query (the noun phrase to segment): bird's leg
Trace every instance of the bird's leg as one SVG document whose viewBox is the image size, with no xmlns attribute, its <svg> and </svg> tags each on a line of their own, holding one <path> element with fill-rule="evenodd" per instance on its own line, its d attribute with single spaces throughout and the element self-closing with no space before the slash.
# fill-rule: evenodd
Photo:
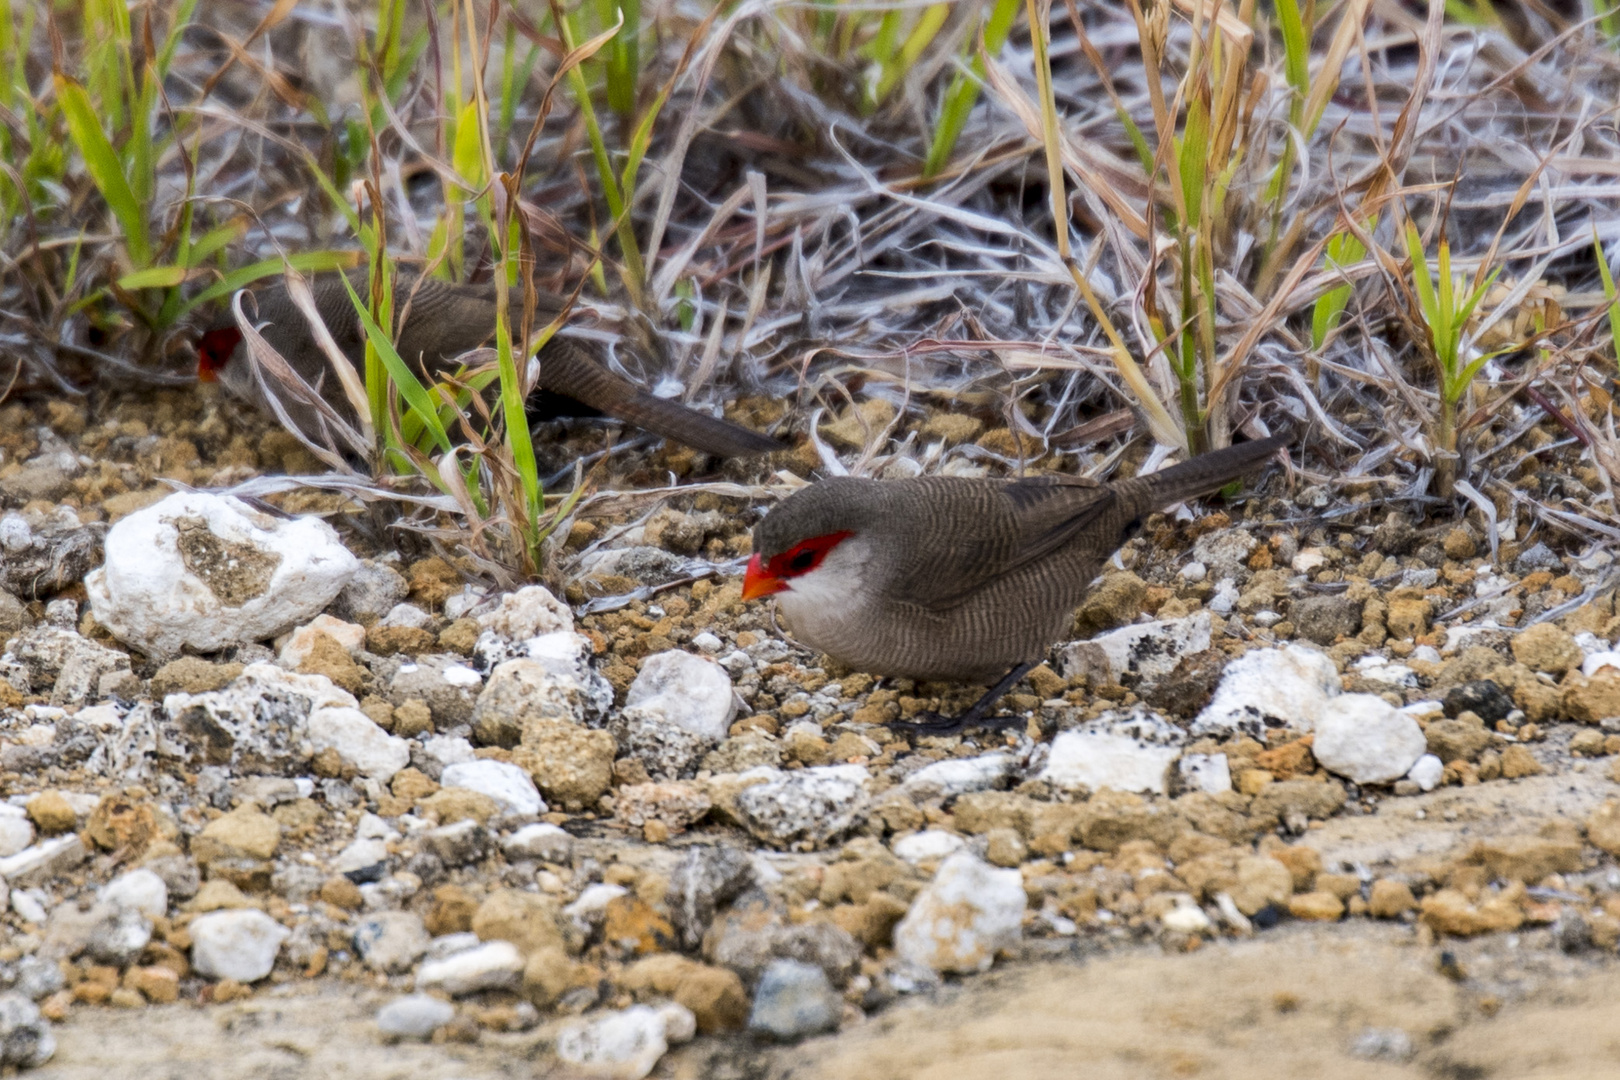
<svg viewBox="0 0 1620 1080">
<path fill-rule="evenodd" d="M 1011 726 L 1018 721 L 1016 717 L 1000 718 L 989 718 L 988 713 L 995 703 L 1036 666 L 1039 661 L 1027 661 L 1016 666 L 967 710 L 953 719 L 934 715 L 929 719 L 916 722 L 892 722 L 886 725 L 895 730 L 923 735 L 940 736 L 954 735 L 973 727 L 1003 728 Z"/>
</svg>

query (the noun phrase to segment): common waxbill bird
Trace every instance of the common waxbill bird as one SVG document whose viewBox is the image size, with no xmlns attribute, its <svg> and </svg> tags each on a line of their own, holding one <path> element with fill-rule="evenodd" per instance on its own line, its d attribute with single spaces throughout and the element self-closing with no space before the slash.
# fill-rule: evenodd
<svg viewBox="0 0 1620 1080">
<path fill-rule="evenodd" d="M 961 717 L 914 726 L 925 733 L 948 734 L 976 725 L 999 725 L 986 717 L 995 700 L 1045 657 L 1051 645 L 1069 633 L 1074 610 L 1107 560 L 1154 510 L 1214 490 L 1254 469 L 1290 441 L 1283 436 L 1232 445 L 1153 474 L 1105 483 L 1075 477 L 1046 476 L 1008 481 L 935 476 L 891 481 L 838 477 L 811 484 L 785 499 L 756 526 L 742 593 L 744 600 L 772 596 L 794 637 L 856 670 L 875 674 L 995 686 Z"/>
<path fill-rule="evenodd" d="M 701 451 L 726 457 L 764 453 L 785 448 L 778 440 L 648 393 L 610 370 L 588 345 L 560 336 L 551 339 L 540 354 L 539 388 Z M 400 271 L 394 285 L 396 312 L 409 306 L 395 344 L 400 357 L 419 372 L 451 371 L 454 359 L 493 338 L 496 316 L 494 286 L 457 284 Z M 346 419 L 354 413 L 326 358 L 313 339 L 307 319 L 289 297 L 283 281 L 255 289 L 260 334 Z M 222 381 L 231 391 L 270 412 L 235 321 L 228 311 L 198 339 L 199 377 Z M 347 290 L 335 273 L 317 277 L 310 283 L 317 310 L 340 350 L 360 370 L 366 339 Z M 296 425 L 307 432 L 315 430 L 314 410 L 282 393 L 277 397 Z M 537 326 L 549 321 L 564 308 L 564 299 L 542 291 L 536 309 Z M 516 321 L 522 313 L 521 292 L 513 290 L 509 317 Z M 365 271 L 350 271 L 350 282 L 364 295 Z"/>
</svg>

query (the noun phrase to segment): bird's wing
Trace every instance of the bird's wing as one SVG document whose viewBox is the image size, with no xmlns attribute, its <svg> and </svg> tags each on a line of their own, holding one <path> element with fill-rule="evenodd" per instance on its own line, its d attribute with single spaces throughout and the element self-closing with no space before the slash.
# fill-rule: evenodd
<svg viewBox="0 0 1620 1080">
<path fill-rule="evenodd" d="M 910 482 L 918 485 L 918 497 L 906 517 L 917 531 L 910 553 L 894 582 L 894 593 L 928 610 L 938 611 L 956 606 L 987 585 L 1057 551 L 1075 539 L 1116 503 L 1110 487 L 1078 477 L 1039 477 L 1011 482 L 971 481 L 935 478 Z"/>
</svg>

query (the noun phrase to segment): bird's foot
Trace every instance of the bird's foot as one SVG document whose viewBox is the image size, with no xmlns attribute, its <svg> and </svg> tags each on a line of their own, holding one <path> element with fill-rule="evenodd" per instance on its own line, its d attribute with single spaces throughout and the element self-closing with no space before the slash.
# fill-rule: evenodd
<svg viewBox="0 0 1620 1080">
<path fill-rule="evenodd" d="M 932 712 L 922 714 L 924 718 L 914 721 L 892 721 L 883 725 L 898 733 L 932 737 L 946 737 L 956 735 L 975 727 L 995 730 L 1011 728 L 1023 724 L 1023 718 L 1016 715 L 986 717 L 972 708 L 955 717 L 948 717 Z"/>
</svg>

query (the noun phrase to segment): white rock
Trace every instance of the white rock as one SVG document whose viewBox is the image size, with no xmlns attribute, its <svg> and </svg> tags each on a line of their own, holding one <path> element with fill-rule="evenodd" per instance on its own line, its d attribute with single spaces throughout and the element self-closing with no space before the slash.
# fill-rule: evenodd
<svg viewBox="0 0 1620 1080">
<path fill-rule="evenodd" d="M 444 767 L 460 763 L 477 760 L 474 748 L 468 740 L 457 736 L 435 735 L 421 741 L 424 754 Z"/>
<path fill-rule="evenodd" d="M 1213 595 L 1208 602 L 1208 610 L 1223 616 L 1229 615 L 1236 607 L 1241 597 L 1235 581 L 1229 577 L 1221 579 L 1217 584 Z"/>
<path fill-rule="evenodd" d="M 198 974 L 211 979 L 233 979 L 247 984 L 269 975 L 281 946 L 291 932 L 265 913 L 254 909 L 213 911 L 200 916 L 188 925 L 192 941 L 192 965 Z"/>
<path fill-rule="evenodd" d="M 1026 899 L 1021 873 L 1015 869 L 996 869 L 965 850 L 946 858 L 931 883 L 920 892 L 893 933 L 896 953 L 902 960 L 940 972 L 981 972 L 990 969 L 997 952 L 1013 947 L 1019 940 Z"/>
<path fill-rule="evenodd" d="M 426 961 L 417 969 L 416 986 L 419 990 L 441 989 L 455 997 L 487 989 L 503 989 L 515 987 L 521 976 L 524 966 L 523 954 L 512 943 L 505 941 L 491 941 L 441 959 Z"/>
<path fill-rule="evenodd" d="M 1298 574 L 1307 574 L 1328 564 L 1328 560 L 1322 549 L 1315 547 L 1308 547 L 1300 550 L 1291 561 L 1290 565 L 1292 570 Z"/>
<path fill-rule="evenodd" d="M 1620 652 L 1605 650 L 1591 652 L 1585 656 L 1582 666 L 1582 673 L 1589 678 L 1605 667 L 1620 669 Z"/>
<path fill-rule="evenodd" d="M 386 841 L 378 838 L 360 838 L 352 842 L 331 861 L 331 870 L 335 873 L 345 874 L 386 863 L 389 857 Z"/>
<path fill-rule="evenodd" d="M 1191 896 L 1178 896 L 1176 905 L 1161 917 L 1161 924 L 1168 930 L 1186 934 L 1204 933 L 1212 929 L 1212 922 L 1202 909 L 1198 907 Z"/>
<path fill-rule="evenodd" d="M 969 792 L 986 790 L 1011 773 L 1013 763 L 1010 755 L 994 752 L 970 758 L 953 758 L 927 765 L 908 776 L 903 785 L 904 790 L 915 799 L 922 798 L 949 797 Z"/>
<path fill-rule="evenodd" d="M 294 630 L 282 644 L 278 657 L 279 663 L 285 667 L 295 669 L 309 656 L 319 635 L 325 634 L 350 653 L 364 646 L 366 630 L 363 626 L 338 619 L 326 614 L 320 614 L 313 620 Z"/>
<path fill-rule="evenodd" d="M 1180 576 L 1189 583 L 1196 583 L 1204 581 L 1208 574 L 1208 568 L 1204 563 L 1197 561 L 1191 561 L 1181 568 L 1179 572 Z"/>
<path fill-rule="evenodd" d="M 420 915 L 407 911 L 381 911 L 366 916 L 355 925 L 353 940 L 357 953 L 368 966 L 377 971 L 394 974 L 406 972 L 426 952 L 431 939 Z"/>
<path fill-rule="evenodd" d="M 88 856 L 78 833 L 69 833 L 41 841 L 14 855 L 0 859 L 0 879 L 15 885 L 24 886 L 41 883 L 78 865 Z"/>
<path fill-rule="evenodd" d="M 194 492 L 174 494 L 117 522 L 105 537 L 106 563 L 84 579 L 95 620 L 123 641 L 152 656 L 169 656 L 185 647 L 211 653 L 234 643 L 265 640 L 313 617 L 331 602 L 360 566 L 327 523 L 311 515 L 287 520 L 254 509 L 236 498 Z"/>
<path fill-rule="evenodd" d="M 606 907 L 611 901 L 627 894 L 627 890 L 622 886 L 609 883 L 594 883 L 583 889 L 577 899 L 564 908 L 564 912 L 578 927 L 587 932 L 604 918 Z"/>
<path fill-rule="evenodd" d="M 1317 720 L 1312 751 L 1318 761 L 1328 770 L 1360 784 L 1382 784 L 1402 778 L 1426 751 L 1426 737 L 1417 721 L 1376 696 L 1368 694 L 1340 694 L 1326 702 Z"/>
<path fill-rule="evenodd" d="M 410 749 L 406 740 L 390 735 L 357 708 L 329 707 L 314 710 L 308 718 L 308 733 L 311 745 L 317 753 L 327 749 L 335 750 L 345 764 L 351 766 L 364 775 L 384 784 L 410 762 Z"/>
<path fill-rule="evenodd" d="M 499 604 L 494 610 L 477 616 L 481 629 L 491 631 L 512 642 L 524 641 L 545 634 L 561 631 L 573 631 L 574 624 L 571 610 L 542 586 L 530 585 L 502 597 Z"/>
<path fill-rule="evenodd" d="M 507 812 L 525 815 L 538 815 L 546 812 L 547 808 L 528 772 L 516 765 L 489 759 L 484 759 L 450 765 L 444 769 L 439 782 L 442 787 L 470 789 L 490 797 Z"/>
<path fill-rule="evenodd" d="M 735 798 L 736 815 L 743 826 L 756 837 L 779 847 L 805 842 L 818 846 L 853 828 L 863 818 L 867 802 L 864 786 L 868 773 L 859 765 L 811 767 L 784 774 L 744 789 Z"/>
<path fill-rule="evenodd" d="M 1438 786 L 1442 778 L 1444 766 L 1439 757 L 1432 754 L 1423 754 L 1408 772 L 1405 778 L 1415 782 L 1423 792 L 1431 791 Z"/>
<path fill-rule="evenodd" d="M 890 848 L 896 856 L 913 865 L 949 856 L 965 847 L 965 840 L 959 835 L 942 830 L 930 829 L 896 838 Z"/>
<path fill-rule="evenodd" d="M 24 922 L 44 925 L 49 914 L 46 906 L 36 894 L 38 890 L 24 890 L 19 889 L 9 891 L 9 906 Z"/>
<path fill-rule="evenodd" d="M 377 624 L 389 628 L 408 628 L 417 629 L 425 627 L 433 617 L 419 606 L 406 602 L 395 604 Z"/>
<path fill-rule="evenodd" d="M 129 908 L 138 911 L 149 918 L 156 918 L 166 914 L 168 907 L 168 891 L 164 879 L 149 869 L 140 868 L 123 873 L 115 878 L 99 892 L 102 903 Z"/>
<path fill-rule="evenodd" d="M 307 720 L 312 711 L 327 707 L 355 709 L 357 700 L 322 675 L 296 674 L 269 663 L 253 663 L 225 689 L 199 694 L 172 693 L 162 703 L 175 733 L 194 757 L 211 760 L 223 750 L 233 762 L 246 760 L 255 774 L 285 775 L 306 771 L 311 750 L 307 735 Z"/>
<path fill-rule="evenodd" d="M 1270 727 L 1286 725 L 1310 732 L 1327 701 L 1340 691 L 1339 675 L 1331 659 L 1322 653 L 1291 644 L 1283 648 L 1251 650 L 1229 664 L 1211 700 L 1194 721 L 1193 735 L 1239 731 L 1258 737 Z"/>
<path fill-rule="evenodd" d="M 633 1005 L 627 1008 L 589 1019 L 571 1021 L 558 1032 L 555 1047 L 558 1058 L 593 1075 L 620 1080 L 640 1080 L 651 1072 L 668 1048 L 666 1019 L 648 1005 Z"/>
<path fill-rule="evenodd" d="M 441 673 L 444 680 L 452 686 L 465 687 L 480 686 L 483 681 L 482 676 L 472 668 L 460 663 L 452 663 L 444 668 Z"/>
<path fill-rule="evenodd" d="M 427 1039 L 440 1027 L 450 1022 L 454 1015 L 454 1005 L 429 995 L 418 993 L 397 998 L 378 1011 L 375 1021 L 383 1036 L 399 1039 Z"/>
<path fill-rule="evenodd" d="M 34 829 L 23 808 L 0 803 L 0 858 L 11 856 L 23 850 L 33 843 L 35 836 Z"/>
<path fill-rule="evenodd" d="M 777 958 L 767 965 L 755 989 L 753 1006 L 748 1023 L 748 1029 L 781 1040 L 793 1040 L 836 1028 L 842 1015 L 843 1002 L 822 967 L 793 959 Z"/>
<path fill-rule="evenodd" d="M 712 742 L 724 739 L 737 709 L 731 681 L 725 670 L 713 662 L 680 650 L 671 650 L 647 657 L 626 695 L 624 711 L 637 710 L 655 715 L 665 722 Z"/>
<path fill-rule="evenodd" d="M 509 861 L 529 859 L 562 864 L 569 862 L 573 840 L 572 836 L 558 826 L 547 823 L 536 823 L 523 826 L 502 841 L 502 849 Z"/>
<path fill-rule="evenodd" d="M 1163 794 L 1167 792 L 1168 770 L 1180 754 L 1175 747 L 1153 744 L 1130 736 L 1101 731 L 1067 731 L 1059 734 L 1052 742 L 1047 763 L 1039 777 L 1055 786 L 1067 790 L 1085 788 L 1094 791 L 1106 788 L 1124 792 L 1149 792 Z"/>
<path fill-rule="evenodd" d="M 688 1042 L 696 1035 L 696 1017 L 689 1009 L 675 1002 L 665 1002 L 654 1007 L 665 1025 L 665 1037 L 667 1042 L 673 1045 Z"/>
<path fill-rule="evenodd" d="M 1179 760 L 1178 765 L 1183 790 L 1219 794 L 1232 789 L 1230 769 L 1227 754 L 1186 754 Z"/>
<path fill-rule="evenodd" d="M 1061 648 L 1058 669 L 1066 675 L 1103 668 L 1113 682 L 1119 682 L 1125 674 L 1154 678 L 1170 674 L 1182 657 L 1210 648 L 1212 618 L 1208 611 L 1201 611 L 1185 618 L 1133 624 L 1096 636 L 1088 641 L 1071 643 Z"/>
<path fill-rule="evenodd" d="M 50 1024 L 43 1018 L 37 1005 L 19 993 L 0 993 L 0 1064 L 8 1064 L 23 1068 L 35 1068 L 43 1065 L 51 1059 L 56 1049 L 56 1040 Z"/>
<path fill-rule="evenodd" d="M 724 643 L 719 637 L 708 631 L 704 631 L 694 636 L 691 640 L 692 646 L 703 652 L 711 655 L 718 652 L 722 648 Z"/>
</svg>

